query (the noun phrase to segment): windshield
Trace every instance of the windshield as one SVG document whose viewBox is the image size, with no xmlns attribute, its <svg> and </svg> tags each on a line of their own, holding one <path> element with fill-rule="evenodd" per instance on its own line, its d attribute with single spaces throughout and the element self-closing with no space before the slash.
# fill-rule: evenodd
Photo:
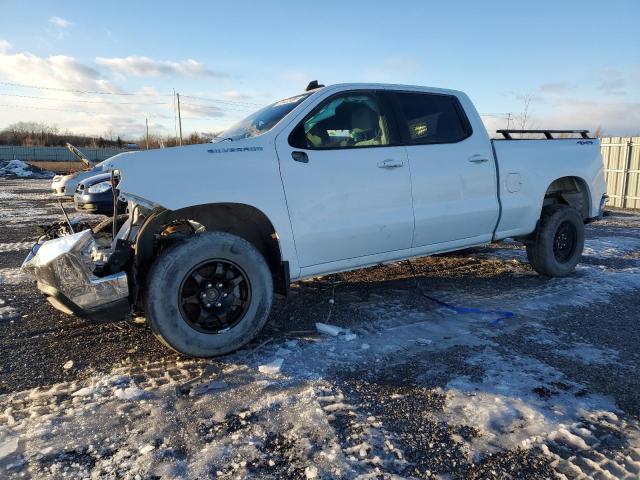
<svg viewBox="0 0 640 480">
<path fill-rule="evenodd" d="M 237 140 L 247 138 L 255 137 L 265 133 L 271 129 L 283 118 L 312 93 L 310 92 L 282 100 L 272 104 L 252 114 L 234 125 L 218 136 L 226 139 Z"/>
</svg>

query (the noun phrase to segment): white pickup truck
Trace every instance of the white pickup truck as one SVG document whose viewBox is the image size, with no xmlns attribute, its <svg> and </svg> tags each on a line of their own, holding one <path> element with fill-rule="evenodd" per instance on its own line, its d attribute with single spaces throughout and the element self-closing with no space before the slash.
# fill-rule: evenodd
<svg viewBox="0 0 640 480">
<path fill-rule="evenodd" d="M 286 294 L 292 280 L 459 249 L 511 237 L 525 243 L 531 266 L 544 277 L 570 275 L 582 254 L 585 223 L 600 216 L 607 197 L 598 139 L 589 138 L 586 131 L 558 131 L 569 138 L 554 138 L 555 131 L 541 131 L 546 139 L 511 139 L 513 131 L 502 131 L 505 139 L 491 141 L 475 108 L 464 92 L 404 85 L 343 84 L 324 87 L 312 82 L 305 92 L 269 105 L 230 128 L 214 143 L 122 154 L 105 161 L 119 182 L 120 201 L 128 202 L 128 217 L 112 241 L 98 243 L 89 229 L 38 243 L 23 265 L 37 278 L 39 288 L 58 309 L 84 317 L 116 319 L 131 314 L 144 316 L 157 337 L 171 348 L 188 356 L 205 357 L 227 353 L 243 346 L 259 332 L 268 318 L 274 293 Z"/>
</svg>

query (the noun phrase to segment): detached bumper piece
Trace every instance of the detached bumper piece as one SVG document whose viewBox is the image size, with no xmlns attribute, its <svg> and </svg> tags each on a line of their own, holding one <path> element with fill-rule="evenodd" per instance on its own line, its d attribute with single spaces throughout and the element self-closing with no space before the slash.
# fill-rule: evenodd
<svg viewBox="0 0 640 480">
<path fill-rule="evenodd" d="M 37 288 L 46 295 L 49 302 L 56 308 L 68 314 L 72 314 L 85 319 L 104 321 L 109 320 L 119 320 L 127 316 L 130 312 L 128 279 L 124 271 L 98 278 L 93 272 L 95 267 L 90 257 L 94 242 L 90 229 L 45 242 L 36 246 L 23 262 L 22 269 L 37 279 Z"/>
</svg>

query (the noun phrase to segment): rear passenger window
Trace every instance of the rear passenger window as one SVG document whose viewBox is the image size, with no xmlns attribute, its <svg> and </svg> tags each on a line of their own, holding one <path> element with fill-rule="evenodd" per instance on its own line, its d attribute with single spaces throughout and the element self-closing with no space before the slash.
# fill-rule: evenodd
<svg viewBox="0 0 640 480">
<path fill-rule="evenodd" d="M 401 127 L 404 131 L 404 136 L 409 144 L 453 143 L 468 137 L 472 133 L 469 124 L 456 98 L 448 95 L 413 93 L 403 93 L 395 93 L 401 116 Z"/>
</svg>

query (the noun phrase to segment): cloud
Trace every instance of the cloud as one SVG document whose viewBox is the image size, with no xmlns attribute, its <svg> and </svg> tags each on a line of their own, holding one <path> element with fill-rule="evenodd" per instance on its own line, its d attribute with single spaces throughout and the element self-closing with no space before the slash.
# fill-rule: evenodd
<svg viewBox="0 0 640 480">
<path fill-rule="evenodd" d="M 629 83 L 628 80 L 628 72 L 624 72 L 616 68 L 606 67 L 608 68 L 602 68 L 593 72 L 591 80 L 595 86 L 597 91 L 604 95 L 619 96 L 623 96 L 627 94 L 626 89 Z"/>
<path fill-rule="evenodd" d="M 380 62 L 369 65 L 362 73 L 362 79 L 368 81 L 386 83 L 396 83 L 400 82 L 411 83 L 415 80 L 418 73 L 424 67 L 424 63 L 420 58 L 409 55 L 399 55 L 391 55 L 383 57 Z"/>
<path fill-rule="evenodd" d="M 627 90 L 632 83 L 630 73 L 614 68 L 602 68 L 591 73 L 584 83 L 579 84 L 563 82 L 542 84 L 532 98 L 530 126 L 534 128 L 545 128 L 566 129 L 587 128 L 593 131 L 600 126 L 606 135 L 623 136 L 640 134 L 640 103 L 638 97 L 632 98 Z M 515 95 L 516 99 L 522 101 L 523 96 Z"/>
<path fill-rule="evenodd" d="M 96 57 L 96 63 L 114 72 L 122 75 L 143 76 L 186 76 L 199 77 L 224 78 L 230 76 L 226 73 L 212 70 L 208 68 L 201 62 L 191 59 L 184 60 L 179 62 L 171 61 L 157 60 L 142 56 L 129 56 L 120 58 L 114 57 L 115 58 Z"/>
<path fill-rule="evenodd" d="M 33 79 L 38 79 L 37 83 L 50 88 L 55 88 L 115 92 L 119 90 L 102 76 L 97 70 L 76 60 L 72 57 L 61 55 L 42 57 L 27 52 L 10 54 L 5 52 L 0 52 L 0 75 L 15 82 L 30 84 L 35 83 Z"/>
<path fill-rule="evenodd" d="M 555 96 L 550 98 L 544 104 L 543 110 L 536 108 L 538 100 L 533 100 L 529 111 L 528 128 L 539 129 L 545 128 L 552 129 L 587 129 L 593 132 L 600 126 L 606 135 L 619 136 L 635 136 L 640 135 L 640 102 L 615 102 L 604 100 L 586 100 L 573 96 Z M 495 134 L 495 129 L 507 128 L 507 119 L 490 116 L 483 116 L 483 121 L 490 135 L 494 137 L 502 137 Z M 512 117 L 510 128 L 520 128 L 517 118 Z"/>
<path fill-rule="evenodd" d="M 540 86 L 540 92 L 547 94 L 557 95 L 558 94 L 565 94 L 573 90 L 574 86 L 568 83 L 564 82 L 558 82 L 554 83 L 547 83 Z"/>
<path fill-rule="evenodd" d="M 181 114 L 182 118 L 200 118 L 204 117 L 213 118 L 217 118 L 224 117 L 225 115 L 222 109 L 218 107 L 201 104 L 197 104 L 185 103 L 181 101 Z"/>
<path fill-rule="evenodd" d="M 497 116 L 482 116 L 482 120 L 486 129 L 488 133 L 491 138 L 503 138 L 502 134 L 495 134 L 496 130 L 501 129 L 506 129 L 508 126 L 506 118 L 502 118 Z M 514 129 L 513 121 L 512 119 L 510 127 Z"/>
<path fill-rule="evenodd" d="M 598 85 L 599 90 L 604 91 L 605 93 L 617 95 L 626 94 L 622 89 L 627 85 L 624 79 L 618 78 L 609 78 L 611 79 L 604 80 Z"/>
<path fill-rule="evenodd" d="M 233 90 L 229 91 L 225 91 L 222 96 L 226 99 L 231 100 L 245 100 L 253 98 L 248 94 L 244 94 L 236 90 Z"/>
<path fill-rule="evenodd" d="M 542 124 L 547 128 L 587 128 L 593 131 L 600 126 L 607 135 L 640 135 L 640 102 L 618 102 L 583 100 L 575 98 L 567 98 L 556 104 L 553 109 L 544 119 Z"/>
<path fill-rule="evenodd" d="M 57 16 L 53 16 L 49 18 L 49 22 L 53 25 L 58 28 L 65 29 L 73 25 L 71 22 L 61 17 Z"/>
<path fill-rule="evenodd" d="M 543 95 L 538 94 L 531 92 L 524 94 L 513 92 L 513 96 L 517 101 L 521 102 L 519 106 L 520 108 L 524 108 L 526 102 L 528 102 L 532 105 L 543 103 L 547 103 L 547 98 Z"/>
<path fill-rule="evenodd" d="M 0 128 L 17 121 L 42 121 L 81 133 L 100 134 L 110 128 L 119 133 L 130 133 L 138 130 L 146 112 L 146 106 L 119 104 L 128 101 L 128 97 L 112 97 L 108 95 L 91 95 L 65 91 L 70 90 L 117 93 L 122 91 L 93 67 L 80 62 L 73 57 L 62 55 L 43 57 L 28 52 L 10 53 L 5 50 L 0 52 L 0 79 L 13 83 L 29 85 L 36 84 L 43 89 L 22 88 L 6 92 L 16 96 L 2 96 L 0 103 L 12 106 L 0 108 Z M 144 97 L 131 99 L 145 101 Z"/>
<path fill-rule="evenodd" d="M 105 27 L 103 27 L 103 30 L 107 36 L 111 41 L 116 42 L 118 41 L 118 39 L 115 35 L 109 28 Z"/>
<path fill-rule="evenodd" d="M 397 73 L 398 71 L 402 73 L 409 73 L 413 72 L 423 66 L 422 60 L 418 58 L 410 56 L 398 55 L 393 55 L 387 57 L 383 59 L 384 67 L 392 69 Z"/>
<path fill-rule="evenodd" d="M 45 122 L 78 133 L 101 135 L 110 130 L 124 138 L 143 135 L 144 131 L 144 119 L 148 118 L 155 133 L 174 134 L 174 106 L 171 96 L 149 85 L 136 89 L 136 96 L 108 95 L 84 92 L 125 93 L 118 85 L 104 75 L 99 66 L 83 63 L 72 57 L 63 55 L 40 56 L 27 52 L 7 52 L 8 44 L 2 42 L 4 51 L 0 51 L 0 80 L 17 84 L 36 85 L 42 88 L 28 88 L 16 86 L 6 92 L 11 95 L 0 97 L 0 104 L 9 105 L 0 107 L 0 129 L 11 123 L 22 121 L 34 121 Z M 188 100 L 182 105 L 183 128 L 185 132 L 196 130 L 220 130 L 245 114 L 232 108 L 203 105 L 198 102 L 191 104 Z"/>
<path fill-rule="evenodd" d="M 1 39 L 0 40 L 0 53 L 4 53 L 8 52 L 11 48 L 12 47 L 10 43 L 8 41 Z"/>
<path fill-rule="evenodd" d="M 314 76 L 302 71 L 292 70 L 288 70 L 290 71 L 286 71 L 282 74 L 282 78 L 288 82 L 306 86 L 309 82 L 315 78 Z"/>
</svg>

